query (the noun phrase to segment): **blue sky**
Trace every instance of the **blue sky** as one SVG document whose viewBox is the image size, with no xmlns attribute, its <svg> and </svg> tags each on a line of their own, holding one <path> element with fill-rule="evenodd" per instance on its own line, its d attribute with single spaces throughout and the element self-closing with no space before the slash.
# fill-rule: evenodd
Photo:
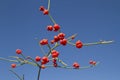
<svg viewBox="0 0 120 80">
<path fill-rule="evenodd" d="M 97 61 L 101 61 L 99 65 L 93 68 L 84 70 L 75 70 L 55 69 L 51 68 L 43 70 L 42 69 L 41 76 L 41 80 L 47 80 L 45 79 L 51 80 L 55 79 L 56 80 L 67 80 L 65 79 L 72 80 L 81 80 L 79 79 L 86 80 L 119 80 L 120 78 L 119 73 L 120 75 L 120 53 L 119 55 L 120 49 L 120 36 L 119 38 L 120 30 L 120 1 L 118 0 L 64 0 L 51 0 L 51 14 L 57 23 L 61 25 L 61 30 L 68 36 L 73 35 L 71 34 L 77 33 L 78 35 L 74 41 L 72 42 L 74 42 L 79 39 L 84 43 L 91 42 L 95 42 L 101 40 L 112 40 L 116 41 L 112 44 L 106 45 L 99 45 L 87 47 L 83 47 L 82 49 L 76 49 L 75 47 L 68 45 L 65 47 L 61 47 L 57 48 L 61 54 L 60 53 L 60 58 L 70 65 L 75 61 L 79 62 L 82 66 L 90 65 L 88 63 L 88 62 L 91 58 Z M 50 24 L 53 25 L 48 16 L 44 16 L 39 10 L 39 6 L 43 5 L 47 8 L 47 1 L 45 0 L 0 0 L 0 57 L 8 58 L 8 56 L 16 55 L 15 52 L 16 49 L 19 48 L 23 50 L 24 55 L 28 56 L 28 55 L 33 57 L 33 58 L 37 55 L 43 56 L 42 55 L 41 51 L 40 53 L 40 48 L 37 40 L 35 40 L 36 36 L 40 41 L 40 39 L 45 38 L 52 39 L 53 35 L 57 34 L 58 33 L 48 32 L 46 30 L 46 26 Z M 24 65 L 15 69 L 16 72 L 20 74 L 20 75 L 25 74 L 25 80 L 36 80 L 37 68 L 28 65 Z M 18 80 L 14 75 L 9 72 L 10 67 L 10 63 L 4 61 L 0 61 L 0 80 Z"/>
</svg>

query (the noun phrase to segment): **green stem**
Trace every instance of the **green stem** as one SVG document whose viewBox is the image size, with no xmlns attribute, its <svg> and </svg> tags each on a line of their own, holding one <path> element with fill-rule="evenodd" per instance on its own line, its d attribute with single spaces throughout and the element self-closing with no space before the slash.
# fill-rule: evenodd
<svg viewBox="0 0 120 80">
<path fill-rule="evenodd" d="M 71 38 L 72 36 L 76 37 L 78 35 L 76 34 L 73 35 L 67 38 L 68 42 L 69 41 L 73 40 Z"/>
<path fill-rule="evenodd" d="M 19 62 L 17 60 L 13 60 L 2 58 L 0 58 L 0 60 L 2 60 L 12 62 Z"/>
<path fill-rule="evenodd" d="M 22 53 L 21 55 L 25 60 L 26 58 Z"/>
<path fill-rule="evenodd" d="M 49 14 L 48 15 L 51 21 L 55 24 L 56 24 L 55 20 L 53 18 L 50 14 L 50 0 L 48 0 L 48 6 Z"/>
<path fill-rule="evenodd" d="M 65 66 L 67 66 L 67 64 L 63 62 L 63 61 L 58 58 L 57 59 L 58 61 Z"/>
<path fill-rule="evenodd" d="M 30 58 L 39 68 L 41 66 L 35 61 L 31 58 Z"/>
<path fill-rule="evenodd" d="M 52 50 L 53 50 L 59 46 L 61 45 L 57 43 L 56 42 L 55 46 L 50 49 L 46 56 L 50 57 L 51 54 L 50 54 Z"/>
<path fill-rule="evenodd" d="M 50 11 L 50 0 L 48 0 L 48 11 Z"/>
<path fill-rule="evenodd" d="M 49 53 L 46 55 L 49 56 L 52 51 L 53 50 L 49 44 L 47 45 L 49 49 Z"/>
<path fill-rule="evenodd" d="M 55 20 L 53 18 L 50 14 L 50 12 L 48 15 L 51 21 L 55 24 L 56 24 Z"/>
<path fill-rule="evenodd" d="M 25 64 L 29 64 L 34 66 L 38 66 L 38 64 L 34 62 L 29 62 L 31 61 L 24 60 Z"/>
<path fill-rule="evenodd" d="M 66 42 L 69 44 L 75 46 L 75 44 L 69 41 Z"/>
<path fill-rule="evenodd" d="M 91 65 L 78 68 L 76 68 L 69 66 L 57 66 L 58 68 L 71 69 L 75 69 L 79 70 L 91 68 L 96 66 L 100 63 L 98 62 L 97 61 L 96 65 Z M 55 67 L 52 65 L 46 65 L 46 67 Z"/>
<path fill-rule="evenodd" d="M 100 41 L 100 42 L 88 43 L 83 44 L 83 46 L 89 46 L 94 45 L 105 44 L 109 44 L 115 42 L 113 41 Z"/>
<path fill-rule="evenodd" d="M 41 52 L 43 53 L 44 56 L 45 54 L 45 52 L 40 44 L 39 44 Z"/>
<path fill-rule="evenodd" d="M 68 67 L 64 66 L 57 66 L 60 68 L 71 69 L 78 69 L 76 70 L 80 69 L 79 70 L 83 69 L 87 69 L 92 67 L 94 66 L 87 66 L 78 68 L 70 67 L 66 66 Z"/>
<path fill-rule="evenodd" d="M 23 75 L 23 80 L 24 80 L 24 73 Z"/>
<path fill-rule="evenodd" d="M 17 77 L 21 80 L 23 80 L 17 73 L 12 70 L 8 70 L 11 71 L 15 76 L 16 74 L 16 78 Z"/>
</svg>

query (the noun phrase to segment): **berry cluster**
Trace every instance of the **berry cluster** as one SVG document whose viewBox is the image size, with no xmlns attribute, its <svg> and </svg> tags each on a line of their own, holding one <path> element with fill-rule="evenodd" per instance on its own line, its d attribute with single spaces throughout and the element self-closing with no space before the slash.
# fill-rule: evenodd
<svg viewBox="0 0 120 80">
<path fill-rule="evenodd" d="M 42 68 L 42 69 L 46 68 L 46 64 L 50 62 L 51 60 L 53 64 L 52 63 L 53 67 L 63 67 L 59 65 L 58 62 L 62 64 L 63 64 L 64 68 L 68 68 L 67 64 L 65 63 L 61 60 L 59 58 L 60 53 L 56 50 L 54 49 L 57 48 L 57 47 L 62 45 L 65 46 L 68 44 L 69 44 L 76 47 L 77 48 L 81 48 L 85 45 L 79 40 L 78 40 L 74 43 L 72 43 L 72 40 L 75 39 L 76 35 L 73 35 L 67 38 L 66 39 L 66 34 L 62 32 L 61 31 L 61 26 L 55 22 L 55 21 L 51 15 L 48 13 L 50 13 L 49 8 L 47 10 L 44 6 L 40 6 L 39 10 L 43 12 L 44 15 L 48 15 L 53 23 L 55 25 L 49 25 L 46 27 L 47 31 L 50 31 L 57 32 L 57 35 L 53 36 L 53 39 L 49 41 L 48 39 L 43 39 L 39 41 L 39 43 L 42 48 L 42 46 L 46 46 L 50 49 L 49 50 L 43 57 L 38 56 L 34 57 L 36 58 L 34 59 L 37 66 Z M 76 62 L 74 62 L 72 67 L 70 67 L 74 69 L 78 69 L 80 68 L 80 64 Z M 23 57 L 22 50 L 18 49 L 17 49 L 16 52 L 17 54 L 21 54 Z M 95 61 L 91 61 L 89 62 L 90 64 L 95 66 L 96 62 Z M 15 64 L 10 65 L 13 67 L 11 68 L 15 68 L 17 65 Z M 50 6 L 48 3 L 48 7 L 50 7 Z M 52 48 L 51 45 L 53 46 Z M 55 44 L 53 45 L 51 44 Z M 26 58 L 25 56 L 24 58 Z M 29 59 L 31 59 L 30 57 Z"/>
<path fill-rule="evenodd" d="M 48 0 L 48 8 L 47 10 L 44 6 L 40 6 L 39 10 L 45 15 L 48 15 L 53 24 L 54 25 L 48 25 L 46 29 L 48 30 L 46 31 L 52 31 L 57 33 L 57 34 L 53 36 L 53 39 L 49 41 L 49 39 L 43 39 L 39 41 L 39 44 L 42 51 L 43 55 L 42 57 L 38 56 L 34 57 L 36 58 L 32 58 L 29 56 L 24 56 L 23 51 L 20 49 L 16 49 L 16 54 L 20 55 L 23 57 L 13 56 L 12 57 L 17 59 L 15 60 L 6 59 L 2 58 L 2 59 L 0 57 L 0 60 L 5 60 L 8 61 L 13 62 L 17 62 L 19 63 L 17 64 L 15 63 L 11 64 L 11 68 L 16 68 L 17 66 L 17 65 L 21 66 L 25 64 L 28 64 L 39 67 L 38 76 L 37 80 L 39 80 L 40 74 L 40 70 L 43 69 L 50 67 L 62 68 L 69 69 L 84 69 L 93 67 L 97 65 L 97 62 L 93 60 L 90 60 L 89 62 L 89 66 L 81 67 L 81 65 L 77 62 L 73 62 L 72 66 L 68 66 L 68 64 L 67 64 L 60 59 L 59 56 L 60 55 L 59 51 L 56 50 L 57 47 L 62 46 L 66 46 L 68 44 L 72 45 L 73 46 L 74 46 L 79 49 L 83 47 L 83 46 L 87 46 L 99 44 L 106 44 L 114 42 L 112 41 L 102 41 L 98 42 L 90 43 L 83 44 L 80 40 L 75 41 L 77 42 L 72 42 L 73 38 L 74 40 L 76 36 L 76 34 L 73 35 L 69 37 L 68 36 L 67 38 L 65 33 L 61 31 L 61 26 L 55 22 L 55 21 L 51 15 L 50 14 L 49 7 L 50 9 L 50 0 Z M 44 46 L 48 47 L 48 52 L 44 53 L 45 52 L 44 49 L 41 48 Z M 11 71 L 16 75 L 17 75 L 17 77 L 21 80 L 25 80 L 23 79 L 25 78 L 21 79 L 15 72 Z M 52 65 L 49 63 L 52 62 Z M 51 65 L 46 65 L 49 64 Z"/>
</svg>

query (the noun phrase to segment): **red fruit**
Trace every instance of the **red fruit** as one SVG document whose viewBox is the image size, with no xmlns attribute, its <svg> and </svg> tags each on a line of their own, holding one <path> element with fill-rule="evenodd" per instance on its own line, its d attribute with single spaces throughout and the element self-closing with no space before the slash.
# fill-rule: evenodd
<svg viewBox="0 0 120 80">
<path fill-rule="evenodd" d="M 64 39 L 65 35 L 64 33 L 59 33 L 58 36 L 60 40 Z"/>
<path fill-rule="evenodd" d="M 57 58 L 59 55 L 58 51 L 57 53 L 53 53 L 52 56 L 52 58 Z"/>
<path fill-rule="evenodd" d="M 42 45 L 44 45 L 48 44 L 48 39 L 44 39 L 40 41 L 41 46 Z"/>
<path fill-rule="evenodd" d="M 91 60 L 90 59 L 89 64 L 93 64 L 93 60 Z"/>
<path fill-rule="evenodd" d="M 40 6 L 39 10 L 42 11 L 46 10 L 45 9 L 44 6 Z"/>
<path fill-rule="evenodd" d="M 36 61 L 37 62 L 38 62 L 42 59 L 38 56 L 37 55 L 35 59 Z"/>
<path fill-rule="evenodd" d="M 41 68 L 44 69 L 47 67 L 45 65 L 41 65 Z"/>
<path fill-rule="evenodd" d="M 59 56 L 59 52 L 55 50 L 52 50 L 51 55 L 52 53 L 52 58 L 57 58 Z"/>
<path fill-rule="evenodd" d="M 58 66 L 57 63 L 54 63 L 53 66 L 56 67 Z"/>
<path fill-rule="evenodd" d="M 11 64 L 12 69 L 13 68 L 16 68 L 16 64 Z"/>
<path fill-rule="evenodd" d="M 16 49 L 16 53 L 18 54 L 22 54 L 22 50 L 20 49 Z"/>
<path fill-rule="evenodd" d="M 59 30 L 60 30 L 60 26 L 58 24 L 54 24 L 54 26 L 53 27 L 55 32 Z"/>
<path fill-rule="evenodd" d="M 83 45 L 81 41 L 79 39 L 76 43 L 76 47 L 78 48 L 82 48 Z"/>
<path fill-rule="evenodd" d="M 51 40 L 51 44 L 54 44 L 55 41 L 53 40 Z"/>
<path fill-rule="evenodd" d="M 96 65 L 96 61 L 91 60 L 90 59 L 89 64 L 94 65 Z"/>
<path fill-rule="evenodd" d="M 65 45 L 67 44 L 67 39 L 62 39 L 64 40 L 60 40 L 60 44 Z"/>
<path fill-rule="evenodd" d="M 58 61 L 55 59 L 53 59 L 52 62 L 55 63 Z"/>
<path fill-rule="evenodd" d="M 96 61 L 93 61 L 92 65 L 96 65 Z"/>
<path fill-rule="evenodd" d="M 58 36 L 54 36 L 54 42 L 58 42 L 60 40 Z"/>
<path fill-rule="evenodd" d="M 42 59 L 42 62 L 47 63 L 49 62 L 48 56 L 47 58 L 45 55 Z"/>
<path fill-rule="evenodd" d="M 50 31 L 54 30 L 53 29 L 53 28 L 50 24 L 48 27 L 47 25 L 47 30 Z"/>
<path fill-rule="evenodd" d="M 44 9 L 43 13 L 44 15 L 48 15 L 49 14 L 49 10 L 45 9 Z"/>
<path fill-rule="evenodd" d="M 76 36 L 71 36 L 71 39 L 74 39 L 75 37 Z"/>
<path fill-rule="evenodd" d="M 43 65 L 49 62 L 42 61 L 41 64 Z"/>
<path fill-rule="evenodd" d="M 80 66 L 77 62 L 74 62 L 73 65 L 74 68 L 78 69 Z"/>
</svg>

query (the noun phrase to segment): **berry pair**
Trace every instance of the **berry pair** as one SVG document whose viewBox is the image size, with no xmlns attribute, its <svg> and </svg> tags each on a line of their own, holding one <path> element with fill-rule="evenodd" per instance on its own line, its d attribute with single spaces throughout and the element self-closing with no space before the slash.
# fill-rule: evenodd
<svg viewBox="0 0 120 80">
<path fill-rule="evenodd" d="M 49 62 L 49 61 L 48 57 L 45 56 L 41 58 L 40 56 L 36 56 L 35 59 L 36 63 L 37 62 L 41 61 L 41 64 L 45 64 Z"/>
<path fill-rule="evenodd" d="M 41 45 L 45 45 L 48 44 L 48 39 L 42 39 L 40 42 Z"/>
<path fill-rule="evenodd" d="M 56 67 L 58 66 L 57 61 L 54 57 L 52 61 L 53 62 L 53 66 Z"/>
<path fill-rule="evenodd" d="M 39 10 L 43 12 L 44 15 L 48 15 L 49 14 L 49 10 L 44 8 L 44 6 L 40 6 Z"/>
<path fill-rule="evenodd" d="M 96 61 L 90 60 L 89 63 L 90 64 L 95 66 L 96 65 Z"/>
<path fill-rule="evenodd" d="M 55 26 L 49 25 L 47 26 L 47 30 L 50 31 L 54 30 L 56 32 L 60 30 L 60 25 L 56 24 L 53 25 Z"/>
</svg>

